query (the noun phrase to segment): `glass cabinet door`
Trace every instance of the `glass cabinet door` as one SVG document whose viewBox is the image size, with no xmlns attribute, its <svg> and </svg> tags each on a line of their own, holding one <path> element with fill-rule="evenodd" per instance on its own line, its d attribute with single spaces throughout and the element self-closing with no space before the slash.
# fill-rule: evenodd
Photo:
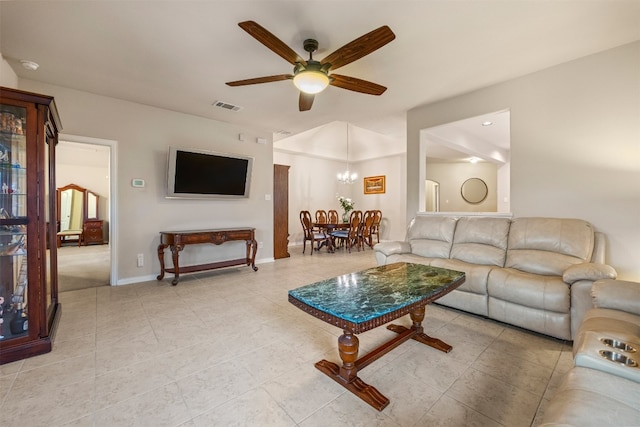
<svg viewBox="0 0 640 427">
<path fill-rule="evenodd" d="M 28 213 L 27 208 L 27 153 L 26 126 L 27 109 L 24 107 L 0 104 L 0 323 L 0 341 L 27 335 L 29 331 L 28 319 L 28 281 L 27 242 Z"/>
<path fill-rule="evenodd" d="M 45 231 L 44 235 L 45 245 L 44 282 L 45 288 L 44 301 L 46 309 L 46 318 L 50 320 L 52 311 L 57 303 L 57 288 L 53 289 L 57 284 L 53 277 L 57 277 L 57 254 L 55 250 L 56 242 L 56 219 L 54 216 L 56 210 L 55 206 L 56 200 L 51 190 L 55 187 L 55 172 L 51 166 L 55 161 L 55 147 L 56 141 L 48 135 L 47 136 L 43 152 L 45 157 L 44 166 L 45 173 L 43 175 L 45 181 L 44 190 L 45 198 L 44 209 Z"/>
</svg>

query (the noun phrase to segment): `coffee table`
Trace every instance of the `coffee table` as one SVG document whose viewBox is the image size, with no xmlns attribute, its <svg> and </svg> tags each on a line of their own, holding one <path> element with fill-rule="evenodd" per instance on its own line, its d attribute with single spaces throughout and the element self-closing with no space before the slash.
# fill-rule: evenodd
<svg viewBox="0 0 640 427">
<path fill-rule="evenodd" d="M 328 279 L 289 291 L 289 302 L 318 319 L 344 329 L 338 340 L 338 350 L 343 366 L 324 360 L 315 363 L 315 367 L 378 410 L 383 410 L 390 401 L 374 387 L 365 383 L 356 375 L 360 370 L 409 339 L 413 339 L 442 351 L 449 352 L 453 347 L 438 339 L 424 334 L 422 323 L 426 305 L 455 289 L 465 281 L 465 274 L 461 272 L 418 264 L 401 262 L 377 267 Z M 391 324 L 386 327 L 399 335 L 358 359 L 359 340 L 355 335 L 375 328 L 401 317 L 410 314 L 413 323 L 410 328 Z"/>
</svg>

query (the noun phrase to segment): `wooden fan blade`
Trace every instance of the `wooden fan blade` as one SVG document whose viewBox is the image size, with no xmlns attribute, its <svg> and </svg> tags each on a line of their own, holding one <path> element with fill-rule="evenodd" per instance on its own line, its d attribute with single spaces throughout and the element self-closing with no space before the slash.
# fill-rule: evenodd
<svg viewBox="0 0 640 427">
<path fill-rule="evenodd" d="M 302 111 L 306 111 L 310 110 L 313 104 L 314 99 L 315 95 L 313 94 L 307 94 L 303 92 L 300 92 L 299 103 L 299 110 Z"/>
<path fill-rule="evenodd" d="M 227 82 L 226 84 L 230 86 L 239 86 L 255 84 L 266 83 L 292 79 L 294 75 L 288 74 L 280 74 L 282 75 L 277 75 L 261 77 L 249 79 Z"/>
<path fill-rule="evenodd" d="M 380 95 L 385 92 L 387 88 L 372 82 L 352 77 L 341 75 L 331 74 L 332 82 L 331 80 L 330 85 L 357 92 L 373 95 Z"/>
<path fill-rule="evenodd" d="M 306 61 L 302 59 L 299 55 L 283 42 L 263 27 L 255 22 L 253 21 L 246 21 L 238 23 L 238 25 L 253 37 L 268 48 L 293 65 L 300 63 L 306 66 Z"/>
<path fill-rule="evenodd" d="M 321 62 L 323 65 L 327 63 L 331 64 L 330 70 L 334 70 L 340 67 L 344 66 L 369 54 L 380 48 L 395 39 L 395 35 L 388 26 L 383 26 L 358 38 L 338 49 L 326 57 Z"/>
</svg>

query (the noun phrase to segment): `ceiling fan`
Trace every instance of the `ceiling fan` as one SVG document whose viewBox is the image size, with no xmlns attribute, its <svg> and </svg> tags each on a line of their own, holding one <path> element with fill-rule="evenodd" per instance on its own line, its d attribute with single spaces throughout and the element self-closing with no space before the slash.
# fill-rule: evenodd
<svg viewBox="0 0 640 427">
<path fill-rule="evenodd" d="M 395 35 L 388 26 L 382 26 L 354 40 L 338 49 L 320 61 L 313 60 L 313 54 L 318 48 L 318 42 L 313 39 L 308 39 L 303 42 L 304 51 L 309 52 L 309 59 L 305 60 L 283 42 L 259 24 L 253 21 L 245 21 L 237 24 L 243 29 L 261 43 L 294 66 L 293 74 L 282 74 L 228 82 L 226 84 L 230 86 L 239 86 L 280 81 L 292 79 L 295 86 L 300 90 L 299 105 L 299 111 L 306 111 L 311 109 L 315 95 L 323 90 L 329 85 L 366 94 L 380 95 L 386 91 L 386 87 L 364 80 L 347 76 L 335 74 L 329 72 L 355 61 L 375 51 L 395 39 Z"/>
</svg>

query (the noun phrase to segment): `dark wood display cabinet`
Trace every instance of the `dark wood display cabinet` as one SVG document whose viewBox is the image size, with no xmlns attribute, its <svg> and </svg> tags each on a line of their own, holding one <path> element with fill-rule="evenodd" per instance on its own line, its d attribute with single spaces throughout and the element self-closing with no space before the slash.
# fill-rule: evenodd
<svg viewBox="0 0 640 427">
<path fill-rule="evenodd" d="M 55 149 L 58 133 L 61 127 L 54 99 L 48 96 L 0 87 L 0 327 L 0 365 L 51 351 L 53 334 L 60 311 L 57 284 L 57 258 L 55 245 L 46 245 L 56 240 L 56 225 L 55 174 Z"/>
</svg>

